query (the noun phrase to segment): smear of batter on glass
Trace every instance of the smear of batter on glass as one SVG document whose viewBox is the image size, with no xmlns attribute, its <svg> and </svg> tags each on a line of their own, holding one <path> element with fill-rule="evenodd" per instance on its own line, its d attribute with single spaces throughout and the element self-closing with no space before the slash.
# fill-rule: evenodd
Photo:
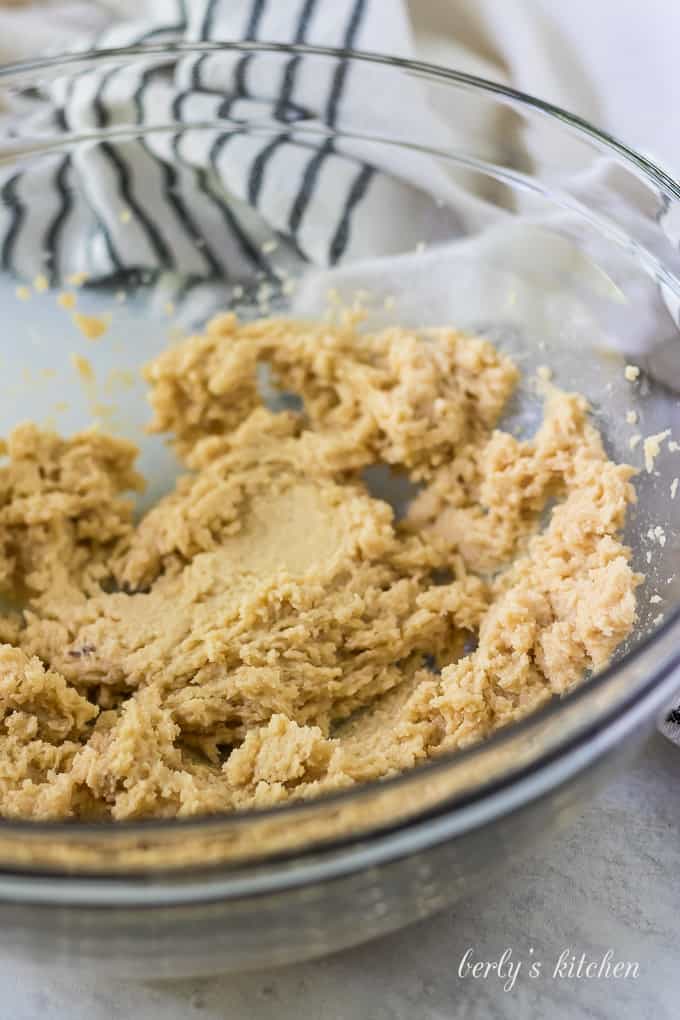
<svg viewBox="0 0 680 1020">
<path fill-rule="evenodd" d="M 15 608 L 0 619 L 0 812 L 28 818 L 129 818 L 184 815 L 267 805 L 389 776 L 447 750 L 464 747 L 525 715 L 606 664 L 635 621 L 636 576 L 619 534 L 634 493 L 631 467 L 610 462 L 582 398 L 546 385 L 544 420 L 534 438 L 522 441 L 495 427 L 518 380 L 517 368 L 488 342 L 447 328 L 363 333 L 355 315 L 330 323 L 265 319 L 243 325 L 227 313 L 147 366 L 154 432 L 169 433 L 186 470 L 172 491 L 135 525 L 129 493 L 141 489 L 134 444 L 90 430 L 66 439 L 28 423 L 17 427 L 5 443 L 6 463 L 0 470 L 0 584 Z M 381 464 L 419 485 L 418 493 L 401 519 L 366 486 L 366 469 Z M 301 397 L 301 410 L 273 413 L 262 402 L 257 379 L 265 363 L 277 388 Z"/>
</svg>

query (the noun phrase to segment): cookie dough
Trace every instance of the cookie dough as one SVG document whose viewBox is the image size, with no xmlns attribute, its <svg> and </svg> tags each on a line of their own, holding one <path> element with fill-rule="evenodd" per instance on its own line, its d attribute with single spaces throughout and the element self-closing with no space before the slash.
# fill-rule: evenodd
<svg viewBox="0 0 680 1020">
<path fill-rule="evenodd" d="M 631 467 L 610 462 L 582 398 L 546 385 L 544 420 L 533 439 L 522 441 L 495 427 L 518 380 L 517 368 L 487 341 L 448 329 L 364 331 L 352 314 L 330 323 L 267 319 L 245 324 L 223 314 L 198 335 L 164 353 L 146 368 L 155 432 L 169 433 L 185 469 L 174 489 L 135 525 L 129 493 L 141 488 L 133 444 L 90 430 L 66 439 L 27 423 L 10 434 L 0 475 L 0 583 L 9 607 L 0 621 L 0 813 L 9 817 L 115 819 L 189 815 L 274 804 L 392 775 L 445 750 L 464 747 L 521 717 L 604 665 L 635 622 L 635 587 L 640 581 L 618 536 L 634 494 Z M 370 492 L 367 469 L 383 464 L 418 488 L 403 518 Z M 260 396 L 268 386 L 300 397 L 300 409 L 273 413 Z"/>
</svg>

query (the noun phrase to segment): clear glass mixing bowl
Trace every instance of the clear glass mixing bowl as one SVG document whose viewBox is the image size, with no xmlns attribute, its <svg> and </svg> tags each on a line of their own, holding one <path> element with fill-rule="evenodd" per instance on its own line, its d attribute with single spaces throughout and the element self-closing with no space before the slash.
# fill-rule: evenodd
<svg viewBox="0 0 680 1020">
<path fill-rule="evenodd" d="M 29 416 L 69 432 L 94 420 L 141 443 L 150 501 L 171 484 L 174 464 L 161 442 L 142 433 L 147 411 L 137 371 L 155 352 L 221 306 L 246 316 L 283 311 L 317 315 L 332 288 L 336 300 L 353 301 L 361 290 L 371 322 L 447 323 L 487 334 L 531 375 L 540 364 L 550 366 L 559 385 L 585 393 L 613 457 L 642 465 L 642 443 L 631 451 L 630 438 L 680 426 L 680 345 L 676 315 L 680 299 L 680 259 L 676 244 L 680 189 L 659 168 L 571 115 L 508 89 L 445 69 L 372 55 L 255 43 L 144 48 L 67 56 L 4 69 L 0 77 L 6 114 L 0 140 L 0 299 L 6 324 L 0 343 L 0 434 Z M 90 960 L 128 974 L 189 974 L 287 961 L 334 950 L 404 924 L 454 900 L 575 811 L 603 773 L 633 749 L 677 688 L 680 639 L 680 542 L 673 496 L 680 457 L 666 442 L 651 471 L 641 470 L 627 532 L 636 567 L 646 574 L 637 629 L 610 667 L 567 696 L 474 749 L 441 758 L 408 774 L 310 802 L 240 815 L 126 824 L 40 824 L 0 821 L 0 924 L 6 949 L 49 960 Z M 105 321 L 107 336 L 95 344 L 84 338 L 54 294 L 77 285 L 79 310 Z M 534 427 L 541 409 L 530 386 L 523 387 L 505 423 L 524 435 Z M 183 223 L 182 256 L 154 225 L 168 222 L 159 195 Z M 318 82 L 318 103 L 295 102 L 295 81 Z M 292 80 L 286 104 L 272 103 L 268 83 Z M 101 188 L 118 188 L 116 203 L 101 210 Z M 364 192 L 367 180 L 377 181 L 372 218 Z M 642 369 L 636 383 L 624 377 L 628 361 Z M 297 197 L 305 174 L 314 187 Z"/>
</svg>

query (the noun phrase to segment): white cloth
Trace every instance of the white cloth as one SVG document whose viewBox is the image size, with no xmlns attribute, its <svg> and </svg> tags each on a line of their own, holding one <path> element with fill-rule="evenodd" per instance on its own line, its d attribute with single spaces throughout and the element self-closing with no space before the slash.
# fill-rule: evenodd
<svg viewBox="0 0 680 1020">
<path fill-rule="evenodd" d="M 440 256 L 422 277 L 420 291 L 413 287 L 415 263 L 394 254 L 414 246 L 419 238 L 465 234 L 466 223 L 482 216 L 484 207 L 461 189 L 462 178 L 451 178 L 422 156 L 398 164 L 358 143 L 329 147 L 296 134 L 296 119 L 305 117 L 305 125 L 342 124 L 343 113 L 362 114 L 370 128 L 370 69 L 346 78 L 341 65 L 327 67 L 328 82 L 287 59 L 272 73 L 273 63 L 214 55 L 203 59 L 185 58 L 171 65 L 152 63 L 136 83 L 97 71 L 57 84 L 43 98 L 51 105 L 17 121 L 17 132 L 33 131 L 43 117 L 51 127 L 61 117 L 72 130 L 175 113 L 178 94 L 188 110 L 211 117 L 231 93 L 228 114 L 234 121 L 257 110 L 279 116 L 284 128 L 274 143 L 234 131 L 226 143 L 208 133 L 182 141 L 179 171 L 168 171 L 168 137 L 115 144 L 106 158 L 96 149 L 43 166 L 43 180 L 0 177 L 5 201 L 0 217 L 0 237 L 11 235 L 9 267 L 29 278 L 42 268 L 46 236 L 62 275 L 82 271 L 101 278 L 131 267 L 195 276 L 199 307 L 210 272 L 236 283 L 256 269 L 265 280 L 271 272 L 264 253 L 273 242 L 323 268 L 348 263 L 334 272 L 339 283 L 358 280 L 351 265 L 377 254 L 386 260 L 362 265 L 361 273 L 387 293 L 408 288 L 435 313 L 448 263 Z M 547 0 L 301 0 L 106 0 L 98 3 L 56 0 L 0 8 L 0 61 L 23 59 L 40 52 L 175 39 L 263 39 L 349 47 L 414 56 L 504 82 L 578 113 L 680 175 L 680 132 L 672 129 L 680 103 L 677 45 L 680 10 L 666 0 L 647 0 L 644 6 L 612 0 L 574 0 L 560 4 Z M 515 138 L 516 125 L 506 118 L 492 124 L 464 123 L 458 128 L 497 139 L 498 150 L 522 144 L 529 164 L 537 162 L 536 137 Z M 417 83 L 394 105 L 394 118 L 437 118 L 422 105 Z M 639 295 L 652 334 L 664 312 L 654 289 Z M 314 304 L 332 278 L 313 277 L 297 302 Z M 645 338 L 627 336 L 625 312 L 621 318 L 621 346 L 633 355 Z M 81 199 L 59 206 L 74 174 L 79 175 Z M 335 219 L 323 205 L 329 182 L 338 197 Z M 432 194 L 443 200 L 440 223 L 431 222 Z M 678 743 L 679 726 L 671 720 L 664 731 Z M 569 151 L 550 153 L 568 171 Z M 451 140 L 449 126 L 440 122 L 443 142 Z M 194 244 L 197 233 L 206 239 L 202 254 Z M 594 169 L 607 184 L 607 166 Z M 456 245 L 446 255 L 456 264 Z"/>
</svg>

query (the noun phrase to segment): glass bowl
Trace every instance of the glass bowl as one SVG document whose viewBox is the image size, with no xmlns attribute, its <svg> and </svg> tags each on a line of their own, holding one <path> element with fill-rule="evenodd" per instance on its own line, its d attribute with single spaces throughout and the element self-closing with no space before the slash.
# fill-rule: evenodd
<svg viewBox="0 0 680 1020">
<path fill-rule="evenodd" d="M 442 68 L 375 55 L 262 43 L 157 46 L 65 56 L 2 69 L 0 80 L 5 111 L 0 137 L 0 298 L 7 326 L 0 342 L 0 434 L 29 416 L 67 433 L 94 421 L 141 444 L 148 502 L 169 487 L 175 467 L 160 439 L 143 435 L 147 410 L 137 369 L 167 344 L 223 307 L 247 317 L 271 313 L 320 314 L 329 300 L 352 303 L 359 293 L 371 324 L 451 325 L 485 334 L 516 359 L 527 377 L 546 364 L 560 386 L 585 393 L 612 457 L 641 467 L 625 535 L 647 580 L 639 592 L 639 625 L 609 667 L 569 694 L 478 746 L 439 758 L 409 773 L 306 803 L 226 816 L 115 824 L 0 822 L 0 918 L 5 950 L 45 960 L 91 964 L 135 976 L 194 974 L 269 965 L 325 953 L 396 928 L 456 900 L 576 813 L 604 775 L 632 753 L 680 684 L 680 543 L 674 499 L 680 456 L 666 441 L 649 472 L 631 436 L 656 434 L 680 425 L 680 259 L 676 245 L 680 190 L 658 167 L 575 117 L 518 92 Z M 526 435 L 540 418 L 540 402 L 524 384 L 504 423 Z M 79 309 L 108 334 L 95 344 L 75 328 L 66 293 L 76 288 Z M 628 362 L 641 369 L 636 381 L 625 377 Z"/>
</svg>

